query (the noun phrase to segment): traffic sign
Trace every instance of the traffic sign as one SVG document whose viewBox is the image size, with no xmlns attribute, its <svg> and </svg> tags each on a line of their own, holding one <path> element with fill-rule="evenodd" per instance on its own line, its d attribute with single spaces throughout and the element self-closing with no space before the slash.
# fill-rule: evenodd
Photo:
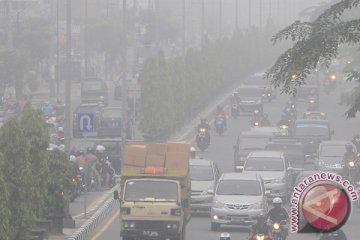
<svg viewBox="0 0 360 240">
<path fill-rule="evenodd" d="M 94 113 L 78 113 L 77 119 L 77 123 L 78 131 L 82 133 L 88 133 L 93 132 L 95 131 L 94 126 L 95 122 L 94 121 Z"/>
</svg>

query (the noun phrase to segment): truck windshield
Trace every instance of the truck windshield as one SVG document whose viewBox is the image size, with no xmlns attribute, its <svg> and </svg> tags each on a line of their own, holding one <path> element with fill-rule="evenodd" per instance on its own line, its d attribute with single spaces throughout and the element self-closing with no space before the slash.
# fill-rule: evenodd
<svg viewBox="0 0 360 240">
<path fill-rule="evenodd" d="M 140 202 L 153 201 L 176 202 L 178 199 L 178 186 L 175 182 L 155 181 L 129 181 L 126 185 L 124 200 L 127 201 L 142 201 Z"/>
</svg>

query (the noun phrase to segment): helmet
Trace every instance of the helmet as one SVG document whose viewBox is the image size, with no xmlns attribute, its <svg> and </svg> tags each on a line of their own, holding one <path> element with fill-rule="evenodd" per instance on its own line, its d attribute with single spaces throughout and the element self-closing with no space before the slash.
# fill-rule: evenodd
<svg viewBox="0 0 360 240">
<path fill-rule="evenodd" d="M 196 152 L 196 151 L 195 147 L 191 147 L 190 150 L 190 152 Z"/>
<path fill-rule="evenodd" d="M 220 239 L 221 240 L 231 240 L 231 235 L 228 233 L 224 233 L 226 232 L 222 233 L 221 232 Z"/>
<path fill-rule="evenodd" d="M 272 202 L 274 207 L 281 207 L 282 203 L 282 199 L 279 197 L 275 197 Z"/>
<path fill-rule="evenodd" d="M 353 148 L 352 144 L 348 143 L 346 143 L 345 146 L 347 152 L 353 152 Z"/>
<path fill-rule="evenodd" d="M 97 145 L 96 147 L 96 151 L 102 153 L 107 149 L 102 145 Z"/>
<path fill-rule="evenodd" d="M 64 132 L 64 131 L 63 127 L 58 127 L 58 132 Z"/>
<path fill-rule="evenodd" d="M 58 146 L 58 148 L 60 151 L 64 151 L 65 150 L 65 146 L 66 145 L 62 144 Z"/>
<path fill-rule="evenodd" d="M 70 163 L 75 163 L 76 161 L 76 157 L 74 155 L 70 155 L 69 160 Z"/>
</svg>

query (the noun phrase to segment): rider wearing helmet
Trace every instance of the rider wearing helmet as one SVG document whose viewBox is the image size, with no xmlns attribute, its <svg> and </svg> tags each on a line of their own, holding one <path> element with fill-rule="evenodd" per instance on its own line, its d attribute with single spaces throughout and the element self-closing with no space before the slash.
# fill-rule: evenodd
<svg viewBox="0 0 360 240">
<path fill-rule="evenodd" d="M 227 123 L 226 118 L 227 120 L 227 114 L 221 105 L 218 105 L 215 113 L 216 118 L 218 116 L 222 116 L 224 120 L 224 125 L 226 129 Z"/>
<path fill-rule="evenodd" d="M 343 162 L 344 160 L 343 164 L 345 165 L 348 164 L 349 161 L 353 161 L 355 160 L 357 156 L 356 155 L 355 150 L 352 145 L 352 144 L 348 142 L 348 143 L 345 144 L 346 151 L 344 155 Z"/>
<path fill-rule="evenodd" d="M 279 197 L 275 197 L 272 202 L 273 204 L 273 208 L 268 212 L 267 217 L 273 222 L 281 223 L 281 221 L 288 221 L 289 217 L 288 213 L 284 207 L 282 205 L 282 199 Z M 283 239 L 286 239 L 286 237 L 288 233 L 288 231 L 285 225 L 281 225 L 282 231 L 283 229 L 283 234 L 285 235 Z"/>
<path fill-rule="evenodd" d="M 256 223 L 252 225 L 250 232 L 250 237 L 252 237 L 257 234 L 263 234 L 268 235 L 269 233 L 269 228 L 267 222 L 267 215 L 262 213 L 256 217 Z"/>
<path fill-rule="evenodd" d="M 202 129 L 206 129 L 206 134 L 205 132 L 206 139 L 209 145 L 210 143 L 210 126 L 207 122 L 206 118 L 202 118 L 201 117 L 200 122 L 196 128 L 196 131 L 199 132 L 201 128 Z"/>
<path fill-rule="evenodd" d="M 197 158 L 196 155 L 196 151 L 195 147 L 191 147 L 190 150 L 190 158 L 192 159 L 196 159 Z"/>
</svg>

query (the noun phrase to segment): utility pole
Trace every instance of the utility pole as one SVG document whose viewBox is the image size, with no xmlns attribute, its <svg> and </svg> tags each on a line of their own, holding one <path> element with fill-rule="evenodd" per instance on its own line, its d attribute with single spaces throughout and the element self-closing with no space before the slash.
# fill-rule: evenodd
<svg viewBox="0 0 360 240">
<path fill-rule="evenodd" d="M 65 151 L 68 152 L 70 151 L 71 135 L 71 116 L 72 118 L 71 111 L 71 74 L 71 53 L 72 49 L 71 38 L 71 18 L 72 20 L 71 13 L 71 0 L 67 0 L 66 23 L 67 26 L 66 29 L 66 75 L 65 104 Z"/>
<path fill-rule="evenodd" d="M 248 0 L 248 27 L 250 27 L 252 23 L 251 22 L 251 18 L 252 18 L 251 14 L 252 8 L 252 1 L 250 0 Z"/>
<path fill-rule="evenodd" d="M 7 47 L 9 48 L 13 48 L 13 40 L 12 25 L 11 18 L 12 8 L 12 4 L 11 0 L 6 0 L 6 25 L 7 43 Z"/>
<path fill-rule="evenodd" d="M 120 126 L 122 127 L 121 131 L 122 149 L 122 153 L 124 154 L 125 147 L 126 143 L 126 135 L 127 127 L 124 123 L 131 120 L 128 117 L 128 105 L 127 101 L 128 89 L 127 68 L 127 0 L 123 0 L 123 25 L 124 35 L 122 60 L 123 66 L 122 65 L 123 70 L 122 89 L 122 114 L 123 124 Z"/>
<path fill-rule="evenodd" d="M 186 26 L 185 9 L 185 0 L 182 0 L 182 54 L 184 57 L 185 53 L 186 46 L 185 28 Z"/>
<path fill-rule="evenodd" d="M 200 0 L 202 1 L 201 4 L 201 33 L 202 45 L 204 44 L 205 32 L 205 10 L 204 1 L 206 0 Z"/>
<path fill-rule="evenodd" d="M 234 0 L 235 2 L 235 31 L 239 30 L 238 29 L 238 0 Z"/>
<path fill-rule="evenodd" d="M 55 71 L 56 78 L 56 92 L 57 100 L 60 100 L 59 96 L 60 92 L 59 86 L 60 82 L 60 73 L 59 75 L 60 69 L 60 56 L 59 37 L 59 1 L 61 0 L 57 0 L 56 7 L 56 73 Z"/>
<path fill-rule="evenodd" d="M 263 11 L 262 13 L 263 4 L 262 0 L 260 0 L 259 5 L 259 28 L 261 32 L 262 30 L 262 19 Z"/>
<path fill-rule="evenodd" d="M 84 44 L 84 73 L 85 77 L 88 77 L 88 50 L 87 43 L 88 25 L 88 0 L 85 0 L 85 12 L 84 29 L 84 40 L 83 38 Z"/>
<path fill-rule="evenodd" d="M 221 39 L 223 35 L 222 30 L 222 0 L 219 0 L 219 39 Z"/>
</svg>

